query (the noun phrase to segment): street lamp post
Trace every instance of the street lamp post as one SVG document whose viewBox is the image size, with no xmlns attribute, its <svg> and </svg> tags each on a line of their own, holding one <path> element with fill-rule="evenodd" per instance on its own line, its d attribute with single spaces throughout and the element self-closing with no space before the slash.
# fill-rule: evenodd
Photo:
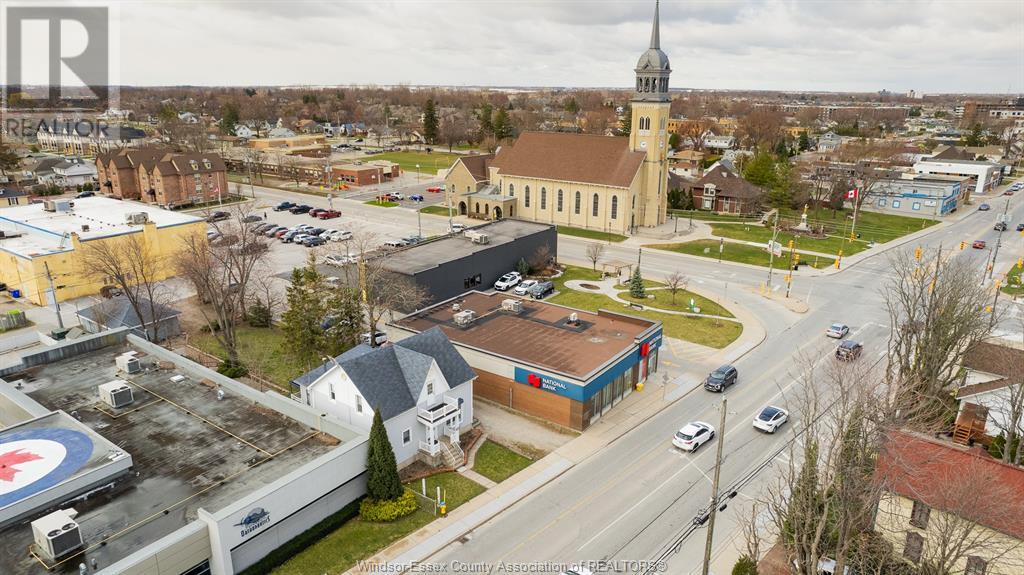
<svg viewBox="0 0 1024 575">
<path fill-rule="evenodd" d="M 988 270 L 988 279 L 991 280 L 993 276 L 996 260 L 1001 243 L 1002 235 L 1007 226 L 1007 217 L 1009 205 L 1009 198 L 1007 198 L 1001 221 L 1004 224 L 1000 228 L 993 254 L 991 264 Z"/>
</svg>

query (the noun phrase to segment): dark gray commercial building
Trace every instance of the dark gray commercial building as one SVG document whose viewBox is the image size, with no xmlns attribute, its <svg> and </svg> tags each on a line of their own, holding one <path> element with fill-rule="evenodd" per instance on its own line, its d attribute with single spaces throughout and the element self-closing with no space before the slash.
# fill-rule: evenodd
<svg viewBox="0 0 1024 575">
<path fill-rule="evenodd" d="M 466 229 L 465 233 L 426 242 L 386 254 L 386 267 L 396 273 L 409 277 L 429 293 L 428 305 L 435 302 L 446 300 L 471 290 L 486 290 L 502 275 L 514 270 L 521 258 L 532 264 L 545 249 L 551 259 L 557 258 L 557 234 L 555 226 L 518 220 L 505 219 Z"/>
</svg>

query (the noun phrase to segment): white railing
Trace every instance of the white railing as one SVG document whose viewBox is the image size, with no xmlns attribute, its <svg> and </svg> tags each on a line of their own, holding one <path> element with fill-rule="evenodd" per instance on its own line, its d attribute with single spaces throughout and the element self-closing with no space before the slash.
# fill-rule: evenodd
<svg viewBox="0 0 1024 575">
<path fill-rule="evenodd" d="M 436 455 L 440 452 L 441 448 L 439 443 L 431 444 L 426 442 L 420 441 L 419 444 L 419 449 L 427 454 L 432 456 Z"/>
<path fill-rule="evenodd" d="M 433 424 L 446 419 L 452 415 L 460 411 L 457 398 L 445 397 L 443 405 L 436 407 L 432 410 L 424 408 L 418 408 L 418 417 L 426 423 Z"/>
</svg>

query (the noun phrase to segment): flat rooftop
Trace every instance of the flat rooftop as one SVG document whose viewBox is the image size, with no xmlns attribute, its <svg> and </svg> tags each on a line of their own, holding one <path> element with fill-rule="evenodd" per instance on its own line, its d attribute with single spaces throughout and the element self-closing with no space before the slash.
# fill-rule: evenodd
<svg viewBox="0 0 1024 575">
<path fill-rule="evenodd" d="M 420 332 L 439 325 L 452 342 L 573 377 L 585 381 L 608 362 L 631 349 L 640 337 L 661 326 L 658 322 L 602 310 L 598 314 L 528 299 L 522 299 L 522 311 L 518 313 L 502 311 L 502 301 L 516 297 L 503 293 L 484 293 L 473 291 L 421 311 L 394 322 L 397 327 Z M 457 326 L 453 320 L 453 302 L 458 302 L 462 310 L 473 310 L 478 318 L 467 327 Z M 579 326 L 568 325 L 567 318 L 575 311 L 579 320 Z"/>
<path fill-rule="evenodd" d="M 126 224 L 125 217 L 128 213 L 145 212 L 158 229 L 202 221 L 199 217 L 184 213 L 171 211 L 147 204 L 98 196 L 72 200 L 75 206 L 69 212 L 50 212 L 44 210 L 44 204 L 31 204 L 6 208 L 0 211 L 0 231 L 22 233 L 21 237 L 0 239 L 0 249 L 27 257 L 71 250 L 71 240 L 61 240 L 65 235 L 75 232 L 82 241 L 141 231 L 143 226 Z"/>
<path fill-rule="evenodd" d="M 87 550 L 63 562 L 53 571 L 76 574 L 78 564 L 96 558 L 101 568 L 119 560 L 196 519 L 198 507 L 213 512 L 278 479 L 335 448 L 339 441 L 309 428 L 277 412 L 259 406 L 229 393 L 218 401 L 215 386 L 196 379 L 182 369 L 151 369 L 135 374 L 117 374 L 114 357 L 132 349 L 125 343 L 35 368 L 10 379 L 25 378 L 23 392 L 48 409 L 66 411 L 96 433 L 133 456 L 133 472 L 117 482 L 113 488 L 61 507 L 75 507 Z M 11 575 L 46 573 L 43 567 L 28 551 L 33 536 L 27 519 L 0 530 L 0 573 Z M 99 401 L 97 385 L 117 379 L 125 380 L 133 387 L 134 403 L 116 410 Z M 154 359 L 138 353 L 143 365 L 154 365 Z M 172 382 L 171 376 L 186 375 L 184 381 Z"/>
<path fill-rule="evenodd" d="M 505 219 L 471 228 L 472 231 L 486 234 L 490 237 L 487 244 L 473 243 L 469 237 L 460 234 L 418 244 L 386 254 L 386 266 L 393 271 L 408 274 L 413 274 L 490 249 L 496 246 L 508 243 L 523 237 L 535 234 L 552 228 L 552 225 L 518 220 Z"/>
</svg>

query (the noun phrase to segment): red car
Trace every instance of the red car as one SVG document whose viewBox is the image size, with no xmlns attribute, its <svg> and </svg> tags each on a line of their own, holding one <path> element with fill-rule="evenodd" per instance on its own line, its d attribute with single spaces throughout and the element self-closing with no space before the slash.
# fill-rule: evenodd
<svg viewBox="0 0 1024 575">
<path fill-rule="evenodd" d="M 975 240 L 972 244 L 972 248 L 977 249 L 985 249 L 986 245 L 986 241 L 982 240 Z"/>
<path fill-rule="evenodd" d="M 430 187 L 426 188 L 427 193 L 428 192 L 435 193 L 440 193 L 443 189 L 440 187 Z"/>
<path fill-rule="evenodd" d="M 318 218 L 324 220 L 329 219 L 336 218 L 341 216 L 341 212 L 334 210 L 322 210 L 315 216 Z"/>
<path fill-rule="evenodd" d="M 313 209 L 308 212 L 308 216 L 315 218 L 319 216 L 319 214 L 328 210 L 318 208 L 317 209 Z"/>
<path fill-rule="evenodd" d="M 1012 196 L 1014 195 L 1014 191 L 1012 190 L 1008 190 L 1004 192 L 1004 196 Z"/>
</svg>

